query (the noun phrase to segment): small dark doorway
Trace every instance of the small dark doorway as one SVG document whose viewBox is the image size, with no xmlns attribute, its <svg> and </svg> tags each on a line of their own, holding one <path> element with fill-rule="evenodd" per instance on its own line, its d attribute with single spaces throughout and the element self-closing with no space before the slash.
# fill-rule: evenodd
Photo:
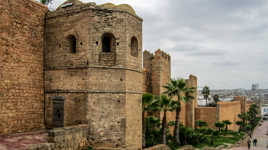
<svg viewBox="0 0 268 150">
<path fill-rule="evenodd" d="M 109 33 L 105 33 L 102 37 L 102 52 L 114 52 L 115 50 L 115 45 L 116 47 L 115 43 L 116 41 L 114 36 L 112 35 L 114 34 Z"/>
<path fill-rule="evenodd" d="M 73 35 L 69 35 L 67 39 L 69 43 L 70 51 L 72 53 L 76 53 L 77 47 L 77 41 L 75 36 Z"/>
<path fill-rule="evenodd" d="M 138 41 L 136 37 L 132 37 L 131 40 L 131 55 L 135 57 L 139 56 L 138 55 Z"/>
<path fill-rule="evenodd" d="M 64 104 L 65 98 L 61 96 L 56 96 L 52 98 L 53 104 L 53 127 L 64 127 Z"/>
</svg>

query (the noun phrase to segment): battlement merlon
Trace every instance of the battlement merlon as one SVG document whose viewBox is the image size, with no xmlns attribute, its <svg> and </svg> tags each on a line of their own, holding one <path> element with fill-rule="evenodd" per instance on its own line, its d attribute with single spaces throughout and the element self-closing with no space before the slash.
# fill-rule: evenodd
<svg viewBox="0 0 268 150">
<path fill-rule="evenodd" d="M 90 10 L 101 11 L 104 13 L 108 13 L 115 12 L 125 13 L 132 16 L 141 21 L 143 21 L 143 19 L 141 17 L 137 16 L 135 11 L 131 6 L 127 4 L 115 5 L 111 3 L 107 3 L 99 5 L 95 5 L 97 4 L 94 2 L 84 3 L 78 0 L 68 0 L 65 2 L 56 9 L 56 11 L 52 11 L 48 12 L 47 17 L 47 19 L 49 19 L 57 17 L 64 16 Z"/>
<path fill-rule="evenodd" d="M 188 83 L 188 86 L 196 88 L 197 86 L 197 77 L 194 75 L 190 74 L 188 78 L 184 80 Z"/>
<path fill-rule="evenodd" d="M 143 52 L 143 56 L 147 58 L 151 58 L 151 60 L 154 56 L 154 54 L 147 50 L 144 50 Z"/>
<path fill-rule="evenodd" d="M 166 59 L 170 61 L 171 58 L 169 54 L 159 49 L 156 51 L 155 52 L 155 57 L 158 58 L 162 58 Z"/>
<path fill-rule="evenodd" d="M 190 74 L 189 77 L 190 80 L 197 81 L 197 76 Z"/>
</svg>

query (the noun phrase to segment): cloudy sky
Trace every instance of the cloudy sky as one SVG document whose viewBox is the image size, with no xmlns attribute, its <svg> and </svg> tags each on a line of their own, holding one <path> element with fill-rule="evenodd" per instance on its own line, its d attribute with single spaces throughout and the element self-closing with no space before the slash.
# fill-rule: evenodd
<svg viewBox="0 0 268 150">
<path fill-rule="evenodd" d="M 99 4 L 110 2 L 117 4 L 127 3 L 134 7 L 138 15 L 144 19 L 143 30 L 143 48 L 152 52 L 160 48 L 170 54 L 172 59 L 172 77 L 186 77 L 190 74 L 198 75 L 198 83 L 200 87 L 207 85 L 214 89 L 241 88 L 250 88 L 252 83 L 259 83 L 261 88 L 268 88 L 268 58 L 268 0 L 94 0 L 81 0 L 84 2 L 95 2 Z M 65 0 L 57 0 L 52 6 L 57 6 Z"/>
</svg>

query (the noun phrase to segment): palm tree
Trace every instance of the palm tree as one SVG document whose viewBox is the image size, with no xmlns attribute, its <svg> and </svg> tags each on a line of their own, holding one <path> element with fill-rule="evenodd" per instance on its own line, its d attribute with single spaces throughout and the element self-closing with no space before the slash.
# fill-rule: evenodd
<svg viewBox="0 0 268 150">
<path fill-rule="evenodd" d="M 241 126 L 240 126 L 242 131 L 246 131 L 246 127 L 248 123 L 249 116 L 248 113 L 241 113 L 243 114 L 239 114 L 238 116 L 241 120 L 242 122 Z"/>
<path fill-rule="evenodd" d="M 149 146 L 149 147 L 161 143 L 161 138 L 159 137 L 160 131 L 161 130 L 159 130 L 161 126 L 160 119 L 157 117 L 151 116 L 149 116 L 145 118 L 145 120 L 146 126 L 145 124 L 146 129 L 146 133 L 145 137 L 146 141 L 146 147 Z"/>
<path fill-rule="evenodd" d="M 258 106 L 256 104 L 252 104 L 249 109 L 248 114 L 248 119 L 249 123 L 251 126 L 251 130 L 253 130 L 256 126 L 258 123 L 258 118 L 257 120 L 258 116 L 257 118 L 258 110 Z"/>
<path fill-rule="evenodd" d="M 145 137 L 146 133 L 146 129 L 145 118 L 145 113 L 152 110 L 152 108 L 153 110 L 152 105 L 154 101 L 154 96 L 152 94 L 148 93 L 144 94 L 142 96 L 142 117 L 143 133 L 143 147 L 147 146 L 146 145 Z"/>
<path fill-rule="evenodd" d="M 202 93 L 206 101 L 206 105 L 207 105 L 207 101 L 210 94 L 210 90 L 208 86 L 204 86 L 204 89 L 203 87 Z"/>
<path fill-rule="evenodd" d="M 214 145 L 215 138 L 216 139 L 219 137 L 220 133 L 219 131 L 213 130 L 211 134 L 211 145 Z"/>
<path fill-rule="evenodd" d="M 243 123 L 244 125 L 243 121 L 238 121 L 234 122 L 237 123 L 235 124 L 239 126 L 239 133 L 240 133 L 243 127 Z"/>
<path fill-rule="evenodd" d="M 191 95 L 195 92 L 195 88 L 191 87 L 189 88 L 185 88 L 183 99 L 185 103 L 186 102 L 190 101 L 194 99 L 194 96 Z"/>
<path fill-rule="evenodd" d="M 178 97 L 177 98 L 176 116 L 175 125 L 174 134 L 175 138 L 175 142 L 179 145 L 182 143 L 180 143 L 179 132 L 179 127 L 180 121 L 179 116 L 180 118 L 181 104 L 181 100 L 187 101 L 193 98 L 191 95 L 191 92 L 192 94 L 194 88 L 188 88 L 186 87 L 186 83 L 184 79 L 180 79 L 176 80 L 177 79 L 171 79 L 169 83 L 168 83 L 163 87 L 167 90 L 163 93 L 171 97 L 174 96 Z"/>
<path fill-rule="evenodd" d="M 165 112 L 163 113 L 162 126 L 162 130 L 161 128 L 162 134 L 162 144 L 166 144 L 167 143 L 166 139 L 167 131 L 167 119 L 166 114 L 168 111 L 172 111 L 177 108 L 176 107 L 177 103 L 167 96 L 165 95 L 161 95 L 158 97 L 159 109 L 159 110 Z"/>
<path fill-rule="evenodd" d="M 229 130 L 228 129 L 228 126 L 232 124 L 233 123 L 228 120 L 223 120 L 222 122 L 224 123 L 225 127 L 225 131 Z"/>
<path fill-rule="evenodd" d="M 180 103 L 182 99 L 182 95 L 186 88 L 186 83 L 184 79 L 178 79 L 180 80 L 173 79 L 172 78 L 168 84 L 163 87 L 167 90 L 164 93 L 171 97 L 173 96 L 177 96 L 177 103 L 178 107 L 176 109 L 176 115 L 174 131 L 175 141 L 178 145 L 180 145 L 179 132 L 179 126 L 180 122 L 179 118 L 181 109 L 181 105 Z"/>
<path fill-rule="evenodd" d="M 217 122 L 214 124 L 216 128 L 217 127 L 219 130 L 220 133 L 222 131 L 220 130 L 224 127 L 224 123 L 220 122 Z"/>
<path fill-rule="evenodd" d="M 197 120 L 196 123 L 196 127 L 202 128 L 203 127 L 207 127 L 208 126 L 207 122 L 201 120 Z"/>
<path fill-rule="evenodd" d="M 213 99 L 216 104 L 217 104 L 217 103 L 219 100 L 219 94 L 218 96 L 217 94 L 213 96 Z"/>
</svg>

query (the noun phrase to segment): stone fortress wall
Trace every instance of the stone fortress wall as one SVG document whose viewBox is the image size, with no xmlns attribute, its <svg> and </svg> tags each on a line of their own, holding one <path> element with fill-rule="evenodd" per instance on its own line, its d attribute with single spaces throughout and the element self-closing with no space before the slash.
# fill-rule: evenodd
<svg viewBox="0 0 268 150">
<path fill-rule="evenodd" d="M 0 97 L 0 115 L 1 119 L 0 128 L 0 135 L 38 130 L 46 128 L 54 128 L 54 117 L 63 118 L 64 126 L 72 126 L 86 123 L 88 127 L 88 139 L 90 144 L 96 147 L 104 147 L 137 149 L 141 148 L 142 125 L 141 120 L 141 100 L 143 81 L 142 58 L 142 20 L 129 5 L 97 5 L 93 3 L 83 3 L 77 0 L 68 0 L 55 11 L 46 13 L 48 8 L 32 0 L 15 0 L 9 1 L 5 0 L 0 3 L 1 12 L 0 23 L 1 68 Z M 63 112 L 57 112 L 53 100 L 60 97 L 64 99 Z M 60 7 L 72 3 L 72 7 Z"/>
<path fill-rule="evenodd" d="M 7 134 L 11 133 L 32 131 L 44 128 L 44 97 L 43 70 L 44 28 L 44 18 L 48 8 L 36 2 L 29 0 L 1 0 L 0 3 L 0 134 Z"/>
<path fill-rule="evenodd" d="M 155 95 L 159 95 L 163 93 L 165 89 L 163 86 L 167 84 L 170 80 L 171 76 L 171 59 L 170 55 L 161 50 L 158 50 L 154 52 L 156 53 L 151 53 L 148 51 L 144 51 L 143 54 L 144 79 L 144 92 L 147 93 L 151 93 Z M 194 114 L 195 109 L 194 109 L 197 104 L 197 92 L 196 90 L 193 94 L 194 98 L 193 101 L 185 103 L 186 102 L 181 102 L 181 106 L 180 121 L 185 125 L 189 127 L 194 127 L 194 123 L 195 123 L 194 119 L 195 113 Z M 197 88 L 197 79 L 194 75 L 190 75 L 188 80 L 187 78 L 186 80 L 187 86 Z M 174 121 L 175 119 L 175 112 L 167 112 L 167 121 Z M 157 117 L 162 118 L 164 114 L 160 112 L 159 114 L 156 114 Z M 173 98 L 176 99 L 176 97 Z M 172 128 L 171 131 L 173 130 Z"/>
<path fill-rule="evenodd" d="M 196 108 L 195 109 L 195 117 L 196 121 L 201 120 L 207 122 L 209 128 L 213 128 L 215 129 L 214 123 L 217 121 L 217 111 L 216 107 L 198 107 Z"/>
<path fill-rule="evenodd" d="M 248 111 L 250 106 L 252 103 L 247 101 L 246 98 L 247 97 L 243 97 L 237 96 L 238 97 L 234 97 L 233 101 L 225 102 L 218 102 L 216 107 L 196 107 L 195 110 L 195 116 L 196 114 L 195 120 L 202 120 L 208 123 L 208 127 L 210 127 L 216 129 L 215 125 L 214 127 L 215 122 L 219 121 L 228 120 L 233 123 L 227 127 L 231 130 L 237 131 L 239 130 L 239 126 L 236 125 L 235 122 L 240 120 L 238 116 L 238 114 L 240 114 Z"/>
<path fill-rule="evenodd" d="M 83 123 L 88 123 L 89 127 L 89 143 L 97 147 L 127 147 L 137 149 L 141 147 L 141 100 L 143 79 L 142 64 L 142 19 L 131 13 L 118 10 L 108 9 L 103 9 L 106 5 L 102 6 L 98 6 L 94 3 L 90 3 L 84 4 L 76 0 L 69 0 L 60 6 L 56 11 L 47 13 L 46 31 L 45 68 L 45 88 L 47 109 L 46 118 L 48 126 L 52 126 L 53 116 L 52 112 L 53 106 L 53 97 L 57 96 L 61 96 L 65 97 L 64 116 L 64 125 L 68 126 Z M 65 8 L 60 7 L 72 2 L 73 6 Z"/>
<path fill-rule="evenodd" d="M 197 91 L 193 93 L 194 99 L 186 103 L 185 102 L 181 102 L 180 122 L 184 124 L 184 125 L 188 127 L 195 128 L 195 122 L 198 120 L 202 120 L 207 122 L 209 128 L 215 128 L 214 123 L 218 121 L 228 120 L 233 123 L 229 126 L 229 129 L 237 131 L 240 128 L 234 123 L 239 120 L 238 115 L 244 112 L 248 111 L 249 107 L 250 107 L 251 103 L 247 102 L 246 97 L 235 97 L 233 101 L 229 102 L 219 102 L 217 107 L 199 107 L 197 104 Z M 151 53 L 148 51 L 144 51 L 143 56 L 144 78 L 144 85 L 143 89 L 145 93 L 151 93 L 155 95 L 160 95 L 166 90 L 162 87 L 168 83 L 171 77 L 171 72 L 170 65 L 171 59 L 169 55 L 161 50 L 157 50 L 155 53 Z M 188 87 L 193 87 L 197 90 L 197 77 L 191 74 L 186 81 Z M 167 121 L 174 121 L 176 116 L 175 112 L 167 112 Z M 160 113 L 156 114 L 157 117 L 162 118 L 164 113 Z M 171 133 L 173 133 L 173 129 L 171 129 Z M 173 98 L 176 99 L 176 97 Z"/>
<path fill-rule="evenodd" d="M 142 20 L 129 5 L 115 5 L 111 4 L 97 5 L 93 3 L 83 3 L 77 0 L 69 0 L 63 4 L 55 12 L 48 12 L 46 7 L 32 0 L 1 0 L 0 5 L 0 116 L 0 135 L 4 135 L 52 128 L 50 138 L 52 142 L 60 141 L 60 145 L 64 147 L 66 141 L 70 141 L 75 137 L 76 141 L 69 145 L 73 150 L 77 144 L 86 145 L 85 140 L 91 145 L 103 149 L 111 148 L 140 149 L 142 145 L 141 95 L 146 92 L 159 95 L 166 90 L 162 87 L 171 79 L 171 56 L 158 49 L 154 54 L 146 51 L 142 54 Z M 195 91 L 193 102 L 181 103 L 182 107 L 180 117 L 182 123 L 189 127 L 195 127 L 195 121 L 199 118 L 208 118 L 206 110 L 197 107 L 197 91 Z M 188 87 L 197 87 L 197 77 L 190 75 L 186 81 Z M 55 120 L 62 118 L 64 129 L 55 128 Z M 226 105 L 222 104 L 219 110 L 220 118 L 224 118 Z M 54 103 L 57 98 L 63 99 L 63 105 L 59 108 L 54 108 L 59 104 Z M 168 121 L 175 120 L 175 111 L 167 114 Z M 241 100 L 241 110 L 245 111 L 250 106 Z M 231 105 L 230 109 L 235 109 L 238 105 Z M 157 117 L 162 117 L 163 113 L 159 113 Z M 60 139 L 61 134 L 67 134 Z M 69 3 L 73 5 L 68 7 Z"/>
<path fill-rule="evenodd" d="M 241 105 L 240 101 L 233 101 L 229 102 L 218 102 L 217 107 L 217 114 L 218 116 L 217 121 L 229 120 L 233 123 L 227 127 L 232 130 L 237 131 L 239 130 L 239 126 L 237 126 L 235 122 L 240 120 L 238 116 L 240 113 L 241 115 Z"/>
</svg>

